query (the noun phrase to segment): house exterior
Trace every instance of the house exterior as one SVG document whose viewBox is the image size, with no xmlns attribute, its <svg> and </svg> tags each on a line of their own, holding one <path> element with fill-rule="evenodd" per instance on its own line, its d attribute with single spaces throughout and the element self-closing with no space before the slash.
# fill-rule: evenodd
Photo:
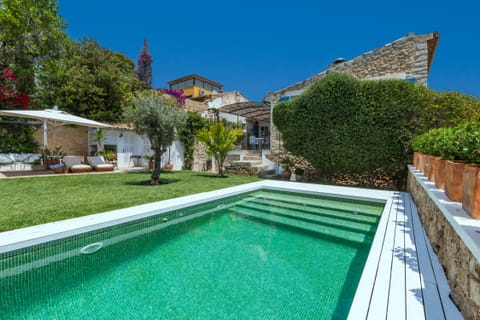
<svg viewBox="0 0 480 320">
<path fill-rule="evenodd" d="M 184 95 L 189 99 L 200 101 L 204 101 L 210 98 L 212 94 L 222 91 L 223 84 L 217 82 L 206 78 L 196 74 L 192 74 L 187 76 L 173 80 L 168 83 L 170 89 L 178 90 L 180 89 L 184 91 Z"/>
<path fill-rule="evenodd" d="M 331 72 L 341 72 L 353 75 L 361 79 L 402 79 L 427 86 L 429 75 L 440 36 L 436 31 L 431 33 L 418 35 L 410 33 L 403 37 L 376 49 L 369 51 L 349 60 L 341 59 L 337 59 L 330 64 L 327 69 L 304 80 L 270 93 L 266 99 L 272 103 L 272 110 L 277 102 L 288 100 L 299 95 L 315 81 L 324 77 Z M 272 123 L 270 147 L 272 158 L 277 160 L 280 155 L 284 153 L 281 134 Z"/>
</svg>

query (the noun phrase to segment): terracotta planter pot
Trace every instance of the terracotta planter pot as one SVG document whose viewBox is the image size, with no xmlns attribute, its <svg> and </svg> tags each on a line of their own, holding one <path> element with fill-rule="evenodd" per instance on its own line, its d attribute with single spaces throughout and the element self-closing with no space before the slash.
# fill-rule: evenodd
<svg viewBox="0 0 480 320">
<path fill-rule="evenodd" d="M 429 181 L 434 182 L 436 181 L 436 167 L 439 159 L 441 159 L 441 157 L 433 156 L 431 156 L 430 161 L 430 166 L 427 178 L 428 176 Z"/>
<path fill-rule="evenodd" d="M 420 172 L 424 173 L 425 171 L 425 159 L 426 155 L 422 153 L 419 153 L 418 158 L 418 168 L 417 168 Z"/>
<path fill-rule="evenodd" d="M 425 155 L 424 158 L 424 169 L 423 173 L 428 179 L 432 170 L 432 165 L 434 158 L 433 156 L 429 155 Z"/>
<path fill-rule="evenodd" d="M 480 165 L 475 165 L 469 164 L 465 165 L 463 179 L 463 191 L 462 206 L 465 211 L 473 218 L 478 219 L 480 218 Z"/>
<path fill-rule="evenodd" d="M 283 170 L 281 174 L 282 178 L 282 179 L 286 180 L 290 180 L 291 175 L 291 171 L 289 170 Z"/>
<path fill-rule="evenodd" d="M 447 161 L 446 166 L 445 193 L 450 200 L 459 202 L 462 201 L 463 193 L 463 174 L 465 163 L 456 161 Z"/>
<path fill-rule="evenodd" d="M 435 183 L 436 187 L 443 190 L 445 189 L 446 169 L 446 160 L 440 157 L 437 157 L 435 161 Z"/>
<path fill-rule="evenodd" d="M 173 168 L 173 164 L 169 163 L 165 164 L 164 168 L 167 170 L 172 170 Z"/>
<path fill-rule="evenodd" d="M 417 152 L 414 152 L 413 157 L 413 166 L 418 169 L 419 169 L 419 160 L 421 153 Z"/>
</svg>

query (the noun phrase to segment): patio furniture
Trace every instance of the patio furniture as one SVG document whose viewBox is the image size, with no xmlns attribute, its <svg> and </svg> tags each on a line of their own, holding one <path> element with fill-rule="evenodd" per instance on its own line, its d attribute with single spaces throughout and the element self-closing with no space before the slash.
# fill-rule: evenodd
<svg viewBox="0 0 480 320">
<path fill-rule="evenodd" d="M 88 158 L 87 156 L 88 163 L 92 166 L 95 171 L 113 171 L 115 166 L 113 165 L 115 164 L 107 164 L 104 159 L 103 156 L 89 156 Z"/>
<path fill-rule="evenodd" d="M 84 159 L 84 156 L 65 156 L 62 161 L 69 171 L 73 173 L 77 173 L 88 172 L 92 171 L 92 167 L 90 165 L 86 164 L 83 163 Z"/>
</svg>

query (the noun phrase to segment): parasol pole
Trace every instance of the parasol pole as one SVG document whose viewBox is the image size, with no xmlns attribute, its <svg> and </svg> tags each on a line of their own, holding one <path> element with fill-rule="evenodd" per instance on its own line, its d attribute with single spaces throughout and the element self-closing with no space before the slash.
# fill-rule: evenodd
<svg viewBox="0 0 480 320">
<path fill-rule="evenodd" d="M 44 149 L 46 149 L 48 144 L 47 137 L 47 121 L 48 120 L 44 119 L 43 124 L 43 139 Z"/>
</svg>

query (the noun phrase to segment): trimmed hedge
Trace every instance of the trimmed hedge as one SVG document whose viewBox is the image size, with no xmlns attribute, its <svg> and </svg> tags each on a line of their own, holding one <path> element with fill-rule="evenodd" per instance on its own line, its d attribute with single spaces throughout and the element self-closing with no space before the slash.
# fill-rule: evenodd
<svg viewBox="0 0 480 320">
<path fill-rule="evenodd" d="M 324 179 L 328 180 L 331 175 L 348 173 L 361 174 L 381 170 L 398 182 L 397 186 L 401 189 L 406 173 L 406 164 L 410 162 L 412 150 L 411 145 L 414 136 L 425 132 L 434 127 L 455 125 L 467 119 L 478 119 L 480 114 L 480 104 L 479 100 L 456 93 L 439 93 L 420 85 L 400 80 L 359 80 L 347 74 L 332 73 L 312 84 L 302 95 L 292 100 L 277 104 L 273 111 L 273 122 L 282 133 L 285 148 L 292 153 L 303 157 L 314 165 Z"/>
</svg>

